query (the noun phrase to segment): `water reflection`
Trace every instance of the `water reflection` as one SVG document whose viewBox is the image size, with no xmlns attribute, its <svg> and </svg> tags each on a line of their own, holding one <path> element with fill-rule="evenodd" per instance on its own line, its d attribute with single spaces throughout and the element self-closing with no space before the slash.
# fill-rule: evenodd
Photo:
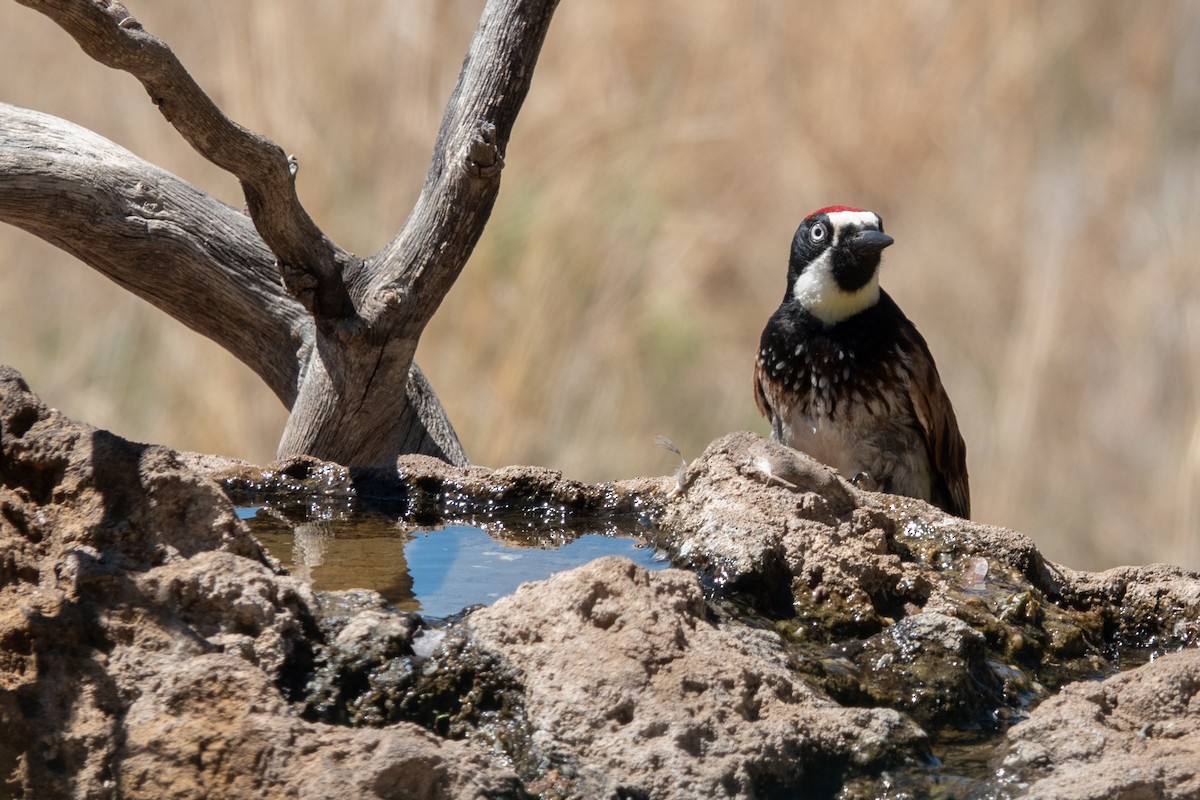
<svg viewBox="0 0 1200 800">
<path fill-rule="evenodd" d="M 624 555 L 650 569 L 663 568 L 667 562 L 656 557 L 653 549 L 641 546 L 631 538 L 587 533 L 553 548 L 522 546 L 509 541 L 493 539 L 486 531 L 475 527 L 452 526 L 438 530 L 411 534 L 405 551 L 412 582 L 415 609 L 432 616 L 446 616 L 468 605 L 489 603 L 516 590 L 520 583 L 544 579 L 555 573 L 575 567 L 606 555 Z"/>
<path fill-rule="evenodd" d="M 643 544 L 629 532 L 610 527 L 599 533 L 594 529 L 510 530 L 499 525 L 484 527 L 449 525 L 434 529 L 417 529 L 405 523 L 371 514 L 357 514 L 347 518 L 296 523 L 269 509 L 249 508 L 238 511 L 267 550 L 294 575 L 310 582 L 316 590 L 365 588 L 377 591 L 400 610 L 415 611 L 431 617 L 445 617 L 475 604 L 488 604 L 514 591 L 521 583 L 542 579 L 609 554 L 626 556 L 650 570 L 669 566 L 662 554 Z"/>
</svg>

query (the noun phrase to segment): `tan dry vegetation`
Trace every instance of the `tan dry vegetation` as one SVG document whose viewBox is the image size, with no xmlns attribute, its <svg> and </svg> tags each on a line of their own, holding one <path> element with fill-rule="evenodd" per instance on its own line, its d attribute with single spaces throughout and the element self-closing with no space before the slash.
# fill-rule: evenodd
<svg viewBox="0 0 1200 800">
<path fill-rule="evenodd" d="M 1200 299 L 1193 255 L 1200 223 L 1200 4 L 1183 2 L 834 2 L 564 1 L 557 15 L 509 151 L 501 195 L 484 240 L 423 339 L 419 356 L 475 462 L 548 464 L 585 480 L 667 472 L 672 458 L 651 442 L 663 433 L 692 457 L 711 439 L 734 428 L 766 431 L 750 392 L 751 361 L 762 325 L 782 295 L 788 243 L 799 218 L 820 205 L 845 202 L 879 211 L 898 242 L 885 259 L 884 284 L 928 337 L 968 441 L 976 517 L 1029 532 L 1052 558 L 1085 568 L 1158 559 L 1200 568 Z M 359 253 L 376 251 L 400 225 L 421 185 L 434 133 L 483 3 L 362 0 L 340 3 L 130 1 L 135 15 L 169 43 L 229 114 L 299 155 L 301 197 L 334 239 Z M 50 404 L 131 437 L 267 461 L 282 429 L 284 411 L 251 373 L 218 349 L 46 245 L 7 227 L 0 230 L 0 361 L 18 367 Z M 34 12 L 0 4 L 0 99 L 72 118 L 238 205 L 236 184 L 191 153 L 131 78 L 92 64 L 63 33 Z"/>
</svg>

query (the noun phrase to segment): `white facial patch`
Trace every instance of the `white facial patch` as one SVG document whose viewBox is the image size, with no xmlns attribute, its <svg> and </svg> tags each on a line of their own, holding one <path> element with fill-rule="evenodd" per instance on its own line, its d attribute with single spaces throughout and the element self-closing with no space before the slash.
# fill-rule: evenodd
<svg viewBox="0 0 1200 800">
<path fill-rule="evenodd" d="M 838 236 L 841 232 L 851 228 L 880 230 L 880 218 L 876 213 L 869 211 L 862 211 L 846 210 L 827 213 L 827 216 L 834 233 L 833 245 L 836 246 L 838 242 Z"/>
<path fill-rule="evenodd" d="M 792 289 L 793 296 L 807 311 L 828 326 L 836 324 L 874 305 L 878 301 L 880 290 L 877 271 L 864 286 L 852 292 L 843 291 L 832 272 L 832 252 L 838 245 L 844 230 L 880 229 L 880 217 L 871 211 L 837 211 L 827 214 L 831 229 L 832 240 L 828 248 L 798 276 Z"/>
<path fill-rule="evenodd" d="M 874 305 L 878 300 L 880 291 L 878 274 L 874 275 L 865 285 L 853 292 L 846 292 L 838 284 L 832 273 L 830 250 L 828 250 L 800 274 L 793 287 L 793 296 L 807 311 L 827 325 L 832 326 Z"/>
</svg>

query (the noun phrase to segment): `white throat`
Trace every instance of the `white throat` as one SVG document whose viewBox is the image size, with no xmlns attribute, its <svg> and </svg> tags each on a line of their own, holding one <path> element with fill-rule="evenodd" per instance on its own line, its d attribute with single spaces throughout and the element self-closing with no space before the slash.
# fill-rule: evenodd
<svg viewBox="0 0 1200 800">
<path fill-rule="evenodd" d="M 878 270 L 865 285 L 852 292 L 844 291 L 838 284 L 832 272 L 831 253 L 827 249 L 819 258 L 810 264 L 797 278 L 792 289 L 792 295 L 806 310 L 827 326 L 832 326 L 876 304 L 880 295 Z"/>
</svg>

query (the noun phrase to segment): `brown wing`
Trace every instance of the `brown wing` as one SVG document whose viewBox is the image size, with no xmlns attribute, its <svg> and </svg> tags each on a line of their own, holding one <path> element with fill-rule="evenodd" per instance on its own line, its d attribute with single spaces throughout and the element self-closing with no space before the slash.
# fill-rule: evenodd
<svg viewBox="0 0 1200 800">
<path fill-rule="evenodd" d="M 760 360 L 755 363 L 753 380 L 756 405 L 763 416 L 770 422 L 772 429 L 772 436 L 775 441 L 782 441 L 781 434 L 781 423 L 777 404 L 773 402 L 776 386 L 767 375 Z"/>
<path fill-rule="evenodd" d="M 910 323 L 901 344 L 902 354 L 910 373 L 909 398 L 924 434 L 932 473 L 932 501 L 937 505 L 955 516 L 970 518 L 970 496 L 965 443 L 960 433 L 953 408 L 940 379 L 931 354 L 923 338 Z"/>
<path fill-rule="evenodd" d="M 766 378 L 760 361 L 756 361 L 753 375 L 755 399 L 757 407 L 761 414 L 769 420 L 773 417 L 772 410 L 765 393 L 764 382 Z"/>
</svg>

